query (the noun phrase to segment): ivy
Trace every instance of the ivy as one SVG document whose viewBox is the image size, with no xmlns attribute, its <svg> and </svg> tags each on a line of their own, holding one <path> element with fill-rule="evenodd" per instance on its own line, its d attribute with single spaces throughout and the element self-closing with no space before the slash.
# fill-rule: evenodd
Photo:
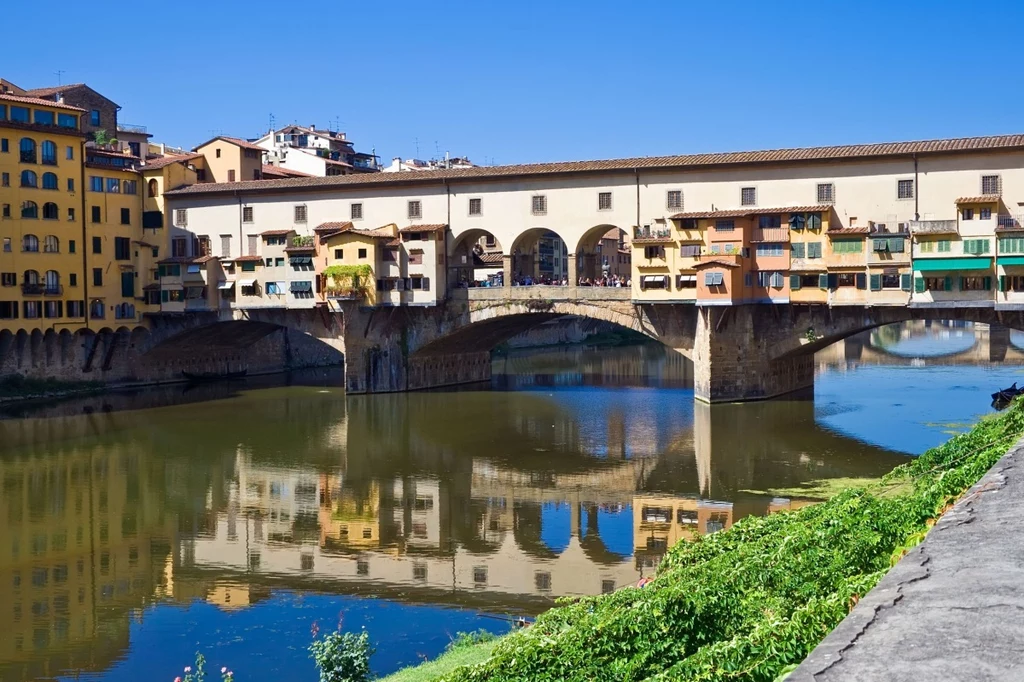
<svg viewBox="0 0 1024 682">
<path fill-rule="evenodd" d="M 1024 406 L 1018 402 L 1002 415 L 982 420 L 976 427 L 895 470 L 883 480 L 884 490 L 849 489 L 821 504 L 763 517 L 747 517 L 726 530 L 673 546 L 660 565 L 656 579 L 642 588 L 626 588 L 604 596 L 560 600 L 559 605 L 539 617 L 533 626 L 502 638 L 487 661 L 456 669 L 437 679 L 449 682 L 500 682 L 516 680 L 676 680 L 773 682 L 792 670 L 850 611 L 862 595 L 871 589 L 899 556 L 922 539 L 936 517 L 999 460 L 1024 431 Z"/>
<path fill-rule="evenodd" d="M 373 280 L 373 270 L 368 264 L 352 265 L 341 265 L 337 264 L 326 267 L 322 273 L 327 283 L 327 290 L 329 294 L 339 294 L 356 298 L 369 296 Z"/>
</svg>

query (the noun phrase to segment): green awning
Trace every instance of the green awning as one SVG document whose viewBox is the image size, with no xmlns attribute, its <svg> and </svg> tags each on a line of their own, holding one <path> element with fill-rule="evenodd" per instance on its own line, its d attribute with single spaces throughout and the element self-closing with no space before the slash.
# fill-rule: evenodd
<svg viewBox="0 0 1024 682">
<path fill-rule="evenodd" d="M 998 265 L 1005 266 L 1024 266 L 1024 256 L 1005 256 L 1003 257 L 999 257 L 997 260 Z"/>
<path fill-rule="evenodd" d="M 915 271 L 924 272 L 949 271 L 976 270 L 989 270 L 992 266 L 992 259 L 988 257 L 961 257 L 957 258 L 937 258 L 913 259 L 913 267 Z"/>
</svg>

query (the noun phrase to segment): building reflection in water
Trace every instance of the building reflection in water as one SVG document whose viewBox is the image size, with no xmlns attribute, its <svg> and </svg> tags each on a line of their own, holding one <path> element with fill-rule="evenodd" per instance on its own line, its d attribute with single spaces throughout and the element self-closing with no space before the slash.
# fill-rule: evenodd
<svg viewBox="0 0 1024 682">
<path fill-rule="evenodd" d="M 469 606 L 494 613 L 539 613 L 557 596 L 609 592 L 650 574 L 672 543 L 728 527 L 745 516 L 795 508 L 805 502 L 749 491 L 791 488 L 821 478 L 879 475 L 904 460 L 902 456 L 818 428 L 809 400 L 739 406 L 694 405 L 690 390 L 477 391 L 353 397 L 317 388 L 290 387 L 165 408 L 0 421 L 2 499 L 0 512 L 0 680 L 50 678 L 65 670 L 107 670 L 128 649 L 130 624 L 155 603 L 208 602 L 224 609 L 241 609 L 267 599 L 275 589 L 361 595 L 413 603 Z M 616 374 L 591 357 L 588 371 L 610 384 Z M 624 369 L 626 376 L 642 376 L 651 369 Z M 662 381 L 687 381 L 685 370 Z"/>
</svg>

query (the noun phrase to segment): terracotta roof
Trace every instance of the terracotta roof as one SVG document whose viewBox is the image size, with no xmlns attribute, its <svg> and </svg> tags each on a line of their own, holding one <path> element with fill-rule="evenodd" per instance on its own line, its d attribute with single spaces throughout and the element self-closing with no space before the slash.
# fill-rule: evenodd
<svg viewBox="0 0 1024 682">
<path fill-rule="evenodd" d="M 263 262 L 263 257 L 256 255 L 243 255 L 238 257 L 230 258 L 223 259 L 228 262 Z"/>
<path fill-rule="evenodd" d="M 161 285 L 158 283 L 152 283 L 144 286 L 143 289 L 145 291 L 152 291 L 161 289 Z"/>
<path fill-rule="evenodd" d="M 110 157 L 118 157 L 131 158 L 139 161 L 140 159 L 127 151 L 105 149 L 93 146 L 85 148 L 88 155 L 96 155 Z"/>
<path fill-rule="evenodd" d="M 132 240 L 132 243 L 140 246 L 150 248 L 155 248 L 159 246 L 157 245 L 153 244 L 140 240 Z"/>
<path fill-rule="evenodd" d="M 708 219 L 713 218 L 748 217 L 763 215 L 778 215 L 788 213 L 827 212 L 832 210 L 832 205 L 813 205 L 809 206 L 779 207 L 765 208 L 750 207 L 738 209 L 692 212 L 674 214 L 670 218 L 674 220 L 696 218 Z"/>
<path fill-rule="evenodd" d="M 345 232 L 373 238 L 392 240 L 396 238 L 389 231 L 385 231 L 385 228 L 378 228 L 373 230 L 368 230 L 354 229 L 346 230 Z"/>
<path fill-rule="evenodd" d="M 1013 225 L 1000 225 L 995 228 L 995 232 L 1024 232 L 1024 225 L 1015 222 Z"/>
<path fill-rule="evenodd" d="M 26 94 L 33 97 L 42 98 L 55 95 L 59 93 L 80 87 L 85 86 L 85 83 L 75 83 L 71 84 L 30 89 L 26 90 Z"/>
<path fill-rule="evenodd" d="M 529 164 L 421 171 L 414 173 L 376 173 L 279 180 L 195 185 L 175 192 L 179 194 L 258 191 L 388 184 L 423 184 L 445 179 L 495 179 L 513 176 L 537 176 L 554 174 L 629 171 L 636 169 L 689 169 L 787 163 L 825 162 L 841 160 L 955 154 L 985 151 L 1007 151 L 1024 149 L 1024 134 L 886 143 L 702 154 Z"/>
<path fill-rule="evenodd" d="M 500 252 L 493 252 L 491 253 L 485 253 L 475 257 L 478 260 L 484 264 L 490 265 L 503 264 L 503 254 Z"/>
<path fill-rule="evenodd" d="M 192 262 L 195 264 L 204 264 L 210 261 L 219 260 L 219 257 L 211 255 L 206 255 L 194 259 Z"/>
<path fill-rule="evenodd" d="M 400 247 L 402 242 L 397 237 L 391 239 L 383 244 L 388 247 Z"/>
<path fill-rule="evenodd" d="M 332 221 L 323 223 L 315 227 L 313 231 L 318 233 L 323 232 L 335 232 L 350 229 L 354 226 L 351 221 Z"/>
<path fill-rule="evenodd" d="M 171 257 L 160 260 L 157 264 L 188 264 L 193 262 L 193 257 Z"/>
<path fill-rule="evenodd" d="M 262 167 L 262 174 L 264 178 L 271 176 L 276 176 L 282 178 L 305 177 L 314 177 L 309 174 L 272 165 L 264 164 Z"/>
<path fill-rule="evenodd" d="M 702 260 L 694 265 L 694 269 L 709 266 L 714 266 L 719 267 L 721 266 L 733 268 L 739 267 L 739 264 L 734 262 L 722 259 L 711 258 Z"/>
<path fill-rule="evenodd" d="M 332 165 L 345 167 L 350 168 L 354 167 L 350 164 L 339 160 L 335 160 L 327 158 L 322 159 L 325 161 L 327 165 Z"/>
<path fill-rule="evenodd" d="M 999 203 L 1001 199 L 999 195 L 983 195 L 985 196 L 967 197 L 961 197 L 956 200 L 955 204 L 971 204 L 994 203 Z"/>
<path fill-rule="evenodd" d="M 140 170 L 144 172 L 150 170 L 154 170 L 163 168 L 174 163 L 185 162 L 203 157 L 203 154 L 193 153 L 183 155 L 159 157 L 159 158 L 145 160 L 144 164 L 140 166 Z"/>
<path fill-rule="evenodd" d="M 263 148 L 247 141 L 243 139 L 226 136 L 217 136 L 195 147 L 192 151 L 195 151 L 202 147 L 206 146 L 215 141 L 220 140 L 236 145 L 242 148 L 257 150 L 261 152 L 268 151 Z M 259 181 L 250 181 L 253 182 L 261 182 Z M 230 184 L 238 184 L 236 183 L 227 183 Z"/>
<path fill-rule="evenodd" d="M 7 94 L 0 94 L 0 101 L 6 101 L 57 108 L 84 113 L 85 110 L 80 108 L 39 98 L 34 96 L 23 96 Z"/>
<path fill-rule="evenodd" d="M 286 236 L 295 231 L 291 229 L 278 229 L 276 230 L 268 230 L 260 233 L 260 237 L 277 236 Z"/>
<path fill-rule="evenodd" d="M 832 235 L 865 235 L 870 233 L 870 227 L 866 226 L 862 227 L 831 228 L 827 230 L 827 234 Z"/>
<path fill-rule="evenodd" d="M 400 233 L 409 233 L 432 232 L 443 231 L 448 228 L 447 224 L 423 224 L 421 225 L 412 225 L 399 230 Z"/>
</svg>

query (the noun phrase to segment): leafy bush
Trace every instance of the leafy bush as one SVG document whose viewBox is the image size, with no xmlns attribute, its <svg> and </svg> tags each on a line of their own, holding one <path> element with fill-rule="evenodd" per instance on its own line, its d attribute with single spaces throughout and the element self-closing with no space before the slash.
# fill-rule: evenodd
<svg viewBox="0 0 1024 682">
<path fill-rule="evenodd" d="M 483 629 L 470 632 L 458 632 L 455 637 L 446 647 L 446 651 L 451 651 L 460 648 L 479 644 L 495 640 L 500 637 L 496 634 Z"/>
<path fill-rule="evenodd" d="M 320 682 L 365 682 L 372 679 L 369 663 L 369 658 L 374 652 L 369 643 L 368 633 L 364 630 L 357 634 L 337 631 L 315 640 L 310 645 L 309 650 L 320 671 Z"/>
<path fill-rule="evenodd" d="M 492 682 L 518 680 L 726 680 L 770 682 L 799 663 L 877 581 L 903 552 L 922 537 L 934 517 L 987 471 L 1024 431 L 1024 408 L 1019 402 L 1003 415 L 984 420 L 970 432 L 956 437 L 889 474 L 885 482 L 902 485 L 900 494 L 878 495 L 859 489 L 846 490 L 825 503 L 788 513 L 745 518 L 728 530 L 675 545 L 663 560 L 655 580 L 642 589 L 627 588 L 605 596 L 561 600 L 560 605 L 539 617 L 533 626 L 504 637 L 484 663 L 461 667 L 440 678 L 449 682 Z"/>
</svg>

